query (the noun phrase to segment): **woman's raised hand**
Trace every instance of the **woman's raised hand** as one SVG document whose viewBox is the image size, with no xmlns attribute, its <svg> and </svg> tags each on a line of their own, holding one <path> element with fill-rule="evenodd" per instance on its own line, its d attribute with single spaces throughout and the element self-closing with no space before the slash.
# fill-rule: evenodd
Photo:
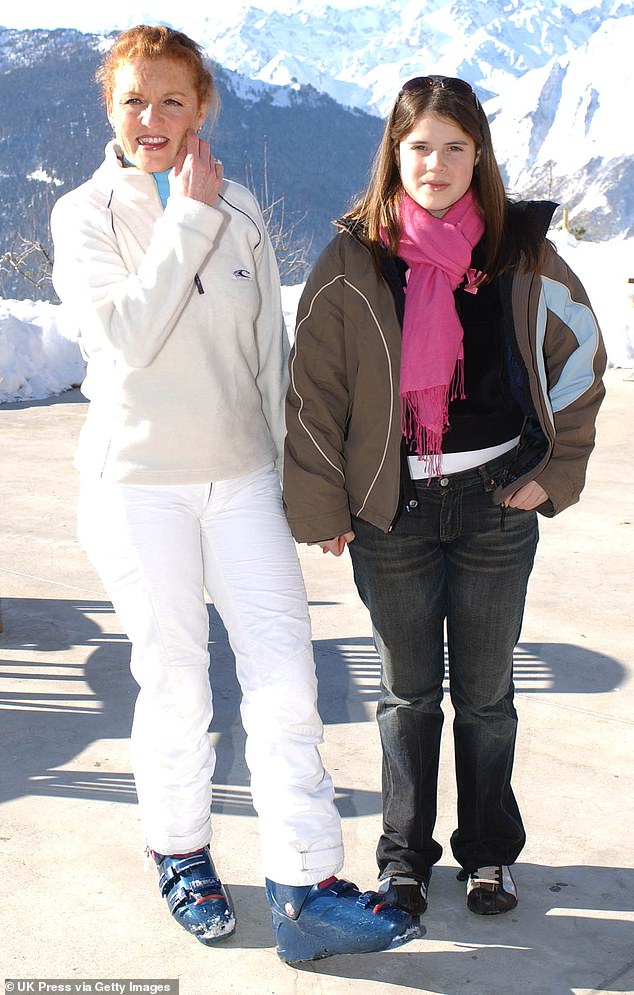
<svg viewBox="0 0 634 995">
<path fill-rule="evenodd" d="M 212 206 L 217 198 L 224 174 L 222 163 L 214 158 L 211 152 L 209 143 L 199 137 L 191 128 L 186 134 L 184 143 L 177 154 L 170 182 L 171 193 L 182 195 Z"/>
</svg>

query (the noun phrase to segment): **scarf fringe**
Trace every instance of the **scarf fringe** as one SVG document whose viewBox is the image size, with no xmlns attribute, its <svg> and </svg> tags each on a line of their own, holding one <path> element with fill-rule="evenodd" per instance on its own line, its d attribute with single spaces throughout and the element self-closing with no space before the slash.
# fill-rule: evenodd
<svg viewBox="0 0 634 995">
<path fill-rule="evenodd" d="M 464 387 L 464 359 L 457 360 L 452 379 L 448 387 L 443 385 L 406 392 L 401 399 L 401 430 L 407 442 L 413 444 L 416 453 L 425 463 L 425 471 L 432 477 L 440 476 L 442 453 L 442 439 L 449 426 L 448 410 L 450 401 L 465 398 Z"/>
</svg>

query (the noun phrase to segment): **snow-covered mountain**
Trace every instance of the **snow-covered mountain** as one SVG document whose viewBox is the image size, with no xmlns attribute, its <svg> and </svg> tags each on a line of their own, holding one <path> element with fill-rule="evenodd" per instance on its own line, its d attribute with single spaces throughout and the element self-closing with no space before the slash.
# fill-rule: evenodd
<svg viewBox="0 0 634 995">
<path fill-rule="evenodd" d="M 620 0 L 570 0 L 562 4 L 546 0 L 490 0 L 485 4 L 469 0 L 388 0 L 380 5 L 358 2 L 346 9 L 324 3 L 298 2 L 292 11 L 262 11 L 256 1 L 251 7 L 245 4 L 204 15 L 197 26 L 198 36 L 221 64 L 249 77 L 288 86 L 296 81 L 310 84 L 341 102 L 385 115 L 401 81 L 415 75 L 433 72 L 464 76 L 477 86 L 483 96 L 503 93 L 514 80 L 586 45 L 605 20 L 634 13 L 634 5 Z"/>
<path fill-rule="evenodd" d="M 439 72 L 468 79 L 475 86 L 491 120 L 496 151 L 511 195 L 554 198 L 568 209 L 570 225 L 594 241 L 634 233 L 634 152 L 628 103 L 634 90 L 634 0 L 487 0 L 388 0 L 376 5 L 367 0 L 256 0 L 252 3 L 182 3 L 176 12 L 172 0 L 154 0 L 145 8 L 114 0 L 105 7 L 84 7 L 81 23 L 95 32 L 0 30 L 0 254 L 14 233 L 45 240 L 47 219 L 53 199 L 89 175 L 98 159 L 108 129 L 91 77 L 107 32 L 137 23 L 167 20 L 202 43 L 216 63 L 224 110 L 214 132 L 215 145 L 232 177 L 261 189 L 265 161 L 274 198 L 282 197 L 299 235 L 311 245 L 311 259 L 331 235 L 330 223 L 364 182 L 386 113 L 402 81 L 419 73 Z M 51 6 L 47 28 L 64 15 Z M 28 212 L 35 219 L 23 230 Z"/>
<path fill-rule="evenodd" d="M 250 78 L 290 87 L 306 82 L 342 103 L 385 116 L 403 79 L 435 71 L 468 79 L 476 88 L 491 119 L 496 150 L 511 194 L 554 197 L 570 210 L 571 223 L 597 239 L 634 231 L 634 142 L 623 118 L 629 116 L 626 100 L 634 91 L 634 2 L 622 0 L 568 0 L 567 4 L 544 0 L 491 0 L 486 4 L 465 0 L 388 0 L 383 4 L 356 3 L 348 10 L 304 0 L 291 11 L 268 11 L 245 5 L 203 18 L 198 27 L 200 37 L 217 62 Z"/>
<path fill-rule="evenodd" d="M 627 16 L 605 20 L 585 44 L 567 55 L 553 58 L 543 68 L 532 70 L 516 81 L 511 91 L 512 100 L 503 94 L 487 103 L 486 109 L 493 118 L 492 130 L 496 148 L 501 149 L 509 186 L 524 193 L 549 192 L 573 208 L 575 223 L 585 225 L 590 236 L 595 232 L 598 237 L 634 232 L 634 141 L 630 127 L 631 113 L 627 106 L 634 89 L 634 12 Z"/>
</svg>

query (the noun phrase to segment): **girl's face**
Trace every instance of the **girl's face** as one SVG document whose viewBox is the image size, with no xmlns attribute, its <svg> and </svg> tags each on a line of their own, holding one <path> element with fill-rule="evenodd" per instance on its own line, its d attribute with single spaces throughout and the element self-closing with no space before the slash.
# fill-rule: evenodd
<svg viewBox="0 0 634 995">
<path fill-rule="evenodd" d="M 201 107 L 189 68 L 181 62 L 167 58 L 149 59 L 137 58 L 121 64 L 115 73 L 113 90 L 108 105 L 108 118 L 115 131 L 117 141 L 129 161 L 143 172 L 158 172 L 171 168 L 189 129 L 197 130 L 203 122 L 206 108 Z"/>
<path fill-rule="evenodd" d="M 420 117 L 413 131 L 400 142 L 397 151 L 397 161 L 403 186 L 411 198 L 435 217 L 442 217 L 464 194 L 470 187 L 478 155 L 474 140 L 454 121 L 431 114 Z"/>
</svg>

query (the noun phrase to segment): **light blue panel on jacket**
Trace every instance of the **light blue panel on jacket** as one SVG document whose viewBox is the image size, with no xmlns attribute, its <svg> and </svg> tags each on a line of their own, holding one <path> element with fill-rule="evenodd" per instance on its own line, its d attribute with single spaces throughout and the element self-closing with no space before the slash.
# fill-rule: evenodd
<svg viewBox="0 0 634 995">
<path fill-rule="evenodd" d="M 588 306 L 572 299 L 569 288 L 564 284 L 542 275 L 546 308 L 562 320 L 570 329 L 577 339 L 578 347 L 569 358 L 563 368 L 557 384 L 550 391 L 550 399 L 553 411 L 560 411 L 573 403 L 586 392 L 595 380 L 593 365 L 600 339 L 599 329 L 593 314 Z M 545 325 L 538 333 L 542 344 L 545 331 Z"/>
</svg>

